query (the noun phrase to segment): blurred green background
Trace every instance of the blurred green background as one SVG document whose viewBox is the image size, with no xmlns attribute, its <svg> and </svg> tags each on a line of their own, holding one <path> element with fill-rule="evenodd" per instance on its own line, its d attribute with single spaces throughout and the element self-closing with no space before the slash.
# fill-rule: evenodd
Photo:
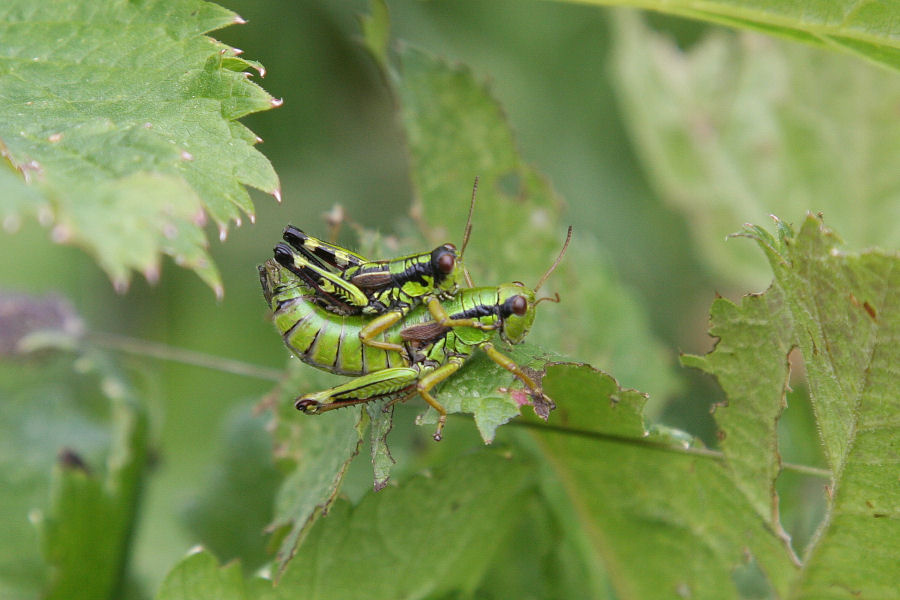
<svg viewBox="0 0 900 600">
<path fill-rule="evenodd" d="M 222 302 L 195 275 L 166 262 L 158 285 L 136 279 L 126 295 L 118 296 L 96 264 L 77 249 L 50 244 L 45 231 L 30 223 L 15 235 L 0 235 L 0 281 L 4 287 L 37 293 L 56 289 L 72 300 L 93 330 L 114 332 L 278 369 L 286 360 L 286 353 L 267 319 L 254 267 L 267 258 L 285 223 L 291 222 L 321 236 L 327 233 L 321 216 L 337 202 L 353 221 L 389 234 L 406 217 L 411 203 L 404 139 L 395 117 L 394 101 L 376 65 L 360 44 L 357 15 L 369 11 L 366 2 L 280 2 L 235 0 L 224 5 L 248 19 L 248 25 L 228 28 L 213 35 L 243 50 L 247 58 L 260 61 L 268 71 L 262 83 L 284 106 L 243 120 L 265 142 L 261 147 L 281 176 L 283 205 L 268 196 L 253 194 L 257 209 L 256 224 L 232 229 L 225 244 L 209 229 L 213 256 L 226 284 Z M 663 201 L 648 180 L 648 167 L 638 160 L 611 67 L 615 12 L 582 5 L 557 5 L 549 2 L 460 2 L 389 1 L 393 37 L 470 66 L 504 106 L 525 157 L 550 179 L 568 211 L 562 220 L 595 235 L 676 365 L 679 351 L 703 354 L 713 341 L 707 336 L 707 312 L 716 292 L 734 298 L 747 291 L 761 291 L 759 275 L 750 268 L 717 275 L 699 253 L 697 238 L 690 236 L 693 216 Z M 152 587 L 179 556 L 196 541 L 183 525 L 182 512 L 204 483 L 219 445 L 222 425 L 233 411 L 246 409 L 272 387 L 270 382 L 175 363 L 148 361 L 157 397 L 150 408 L 160 451 L 137 535 L 135 569 Z M 678 368 L 682 391 L 670 399 L 659 420 L 715 442 L 708 407 L 720 399 L 716 385 L 702 375 Z M 691 48 L 716 27 L 655 15 L 644 16 L 650 25 L 683 48 Z M 759 221 L 758 207 L 737 208 L 730 228 L 721 234 L 723 254 L 746 242 L 724 242 L 724 235 L 748 221 Z M 488 234 L 491 224 L 475 221 L 475 236 Z M 460 199 L 466 198 L 470 181 L 460 181 Z M 757 269 L 766 270 L 762 254 L 754 256 Z M 796 221 L 802 214 L 782 215 Z"/>
</svg>

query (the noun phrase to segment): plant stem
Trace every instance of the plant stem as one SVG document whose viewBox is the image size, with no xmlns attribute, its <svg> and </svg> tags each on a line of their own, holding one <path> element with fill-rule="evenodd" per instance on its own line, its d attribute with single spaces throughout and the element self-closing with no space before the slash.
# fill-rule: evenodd
<svg viewBox="0 0 900 600">
<path fill-rule="evenodd" d="M 280 381 L 283 377 L 283 371 L 236 360 L 220 357 L 196 351 L 175 347 L 165 344 L 108 333 L 94 332 L 88 335 L 90 340 L 100 346 L 135 355 L 182 363 L 270 381 Z"/>
</svg>

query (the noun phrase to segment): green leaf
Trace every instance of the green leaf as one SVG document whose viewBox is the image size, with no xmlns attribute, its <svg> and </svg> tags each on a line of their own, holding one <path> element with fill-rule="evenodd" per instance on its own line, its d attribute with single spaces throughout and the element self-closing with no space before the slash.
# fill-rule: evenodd
<svg viewBox="0 0 900 600">
<path fill-rule="evenodd" d="M 206 550 L 198 549 L 178 563 L 167 575 L 156 596 L 156 600 L 244 600 L 258 597 L 258 592 L 253 591 L 265 589 L 259 580 L 251 580 L 245 583 L 239 563 L 235 562 L 220 567 L 215 557 Z"/>
<path fill-rule="evenodd" d="M 562 424 L 598 434 L 593 436 L 538 430 L 535 435 L 548 466 L 544 476 L 551 479 L 546 485 L 562 489 L 553 508 L 564 514 L 572 537 L 585 536 L 587 545 L 582 560 L 604 568 L 617 598 L 683 597 L 724 599 L 740 597 L 742 587 L 733 574 L 739 568 L 754 565 L 777 594 L 785 591 L 795 570 L 786 544 L 774 534 L 735 487 L 725 467 L 707 453 L 677 452 L 668 439 L 649 440 L 641 416 L 646 396 L 618 386 L 612 378 L 584 365 L 561 365 L 549 369 L 544 381 L 545 390 L 556 399 Z"/>
<path fill-rule="evenodd" d="M 715 374 L 728 394 L 728 406 L 717 409 L 716 417 L 726 434 L 723 446 L 737 484 L 765 519 L 778 507 L 772 485 L 779 469 L 778 448 L 774 434 L 783 403 L 787 351 L 795 346 L 800 349 L 806 368 L 814 414 L 832 476 L 826 516 L 805 554 L 804 568 L 792 584 L 796 598 L 895 597 L 900 585 L 900 576 L 893 565 L 900 550 L 897 522 L 900 493 L 895 471 L 884 466 L 894 461 L 900 406 L 897 393 L 900 328 L 900 254 L 872 251 L 854 255 L 841 250 L 837 236 L 817 218 L 809 216 L 797 234 L 780 222 L 775 237 L 757 227 L 746 227 L 744 235 L 755 240 L 768 258 L 776 280 L 763 296 L 745 298 L 740 307 L 719 299 L 713 307 L 713 334 L 721 338 L 714 352 L 704 358 L 691 357 L 685 361 Z"/>
<path fill-rule="evenodd" d="M 221 436 L 222 446 L 219 458 L 201 487 L 198 495 L 184 508 L 183 519 L 186 527 L 208 548 L 227 561 L 237 558 L 248 569 L 254 569 L 270 559 L 266 551 L 265 537 L 261 533 L 272 520 L 273 503 L 281 478 L 272 457 L 272 440 L 265 428 L 266 417 L 253 415 L 250 404 L 242 404 L 234 408 L 227 419 Z"/>
<path fill-rule="evenodd" d="M 339 599 L 364 597 L 372 599 L 427 598 L 457 590 L 470 592 L 479 584 L 499 545 L 513 526 L 521 521 L 530 505 L 529 494 L 533 489 L 532 465 L 517 453 L 504 454 L 482 450 L 412 479 L 399 487 L 389 487 L 378 493 L 367 495 L 359 505 L 351 508 L 346 502 L 338 503 L 327 517 L 318 521 L 274 589 L 271 598 Z"/>
<path fill-rule="evenodd" d="M 313 369 L 292 360 L 292 366 L 300 365 L 291 371 L 292 375 L 271 396 L 275 404 L 274 438 L 276 459 L 286 474 L 276 498 L 273 521 L 268 528 L 277 533 L 275 540 L 278 544 L 277 561 L 281 568 L 290 560 L 316 517 L 327 511 L 336 498 L 344 475 L 350 462 L 358 452 L 364 433 L 363 410 L 350 408 L 318 416 L 303 415 L 294 409 L 293 400 L 304 387 L 327 379 L 316 375 Z"/>
<path fill-rule="evenodd" d="M 702 2 L 691 0 L 662 1 L 658 0 L 630 0 L 614 2 L 607 0 L 587 0 L 593 4 L 604 5 L 615 4 L 633 6 L 740 28 L 750 29 L 826 48 L 836 48 L 893 69 L 900 69 L 900 26 L 896 21 L 895 7 L 889 4 L 875 3 L 860 3 L 853 0 L 823 0 L 813 4 L 764 0 L 706 0 Z"/>
<path fill-rule="evenodd" d="M 45 556 L 52 568 L 46 597 L 70 600 L 116 597 L 124 584 L 121 578 L 124 572 L 142 484 L 147 450 L 147 420 L 131 398 L 116 396 L 114 391 L 112 411 L 113 436 L 107 461 L 108 471 L 103 478 L 89 472 L 76 453 L 64 451 L 52 476 L 50 506 L 45 519 L 40 522 Z M 103 385 L 109 390 L 125 390 L 124 381 L 107 379 Z"/>
<path fill-rule="evenodd" d="M 84 598 L 118 598 L 122 590 L 131 534 L 142 484 L 148 443 L 146 418 L 129 383 L 105 355 L 87 349 L 75 360 L 48 352 L 46 344 L 41 354 L 31 354 L 29 363 L 20 355 L 18 362 L 0 361 L 0 472 L 4 481 L 0 488 L 0 527 L 5 532 L 0 541 L 0 596 L 11 597 Z M 24 318 L 46 333 L 49 320 Z M 9 304 L 4 307 L 4 318 L 10 318 Z M 20 338 L 34 340 L 37 333 Z"/>
<path fill-rule="evenodd" d="M 242 212 L 253 218 L 254 209 L 244 185 L 277 194 L 278 180 L 269 162 L 253 148 L 258 138 L 235 119 L 277 105 L 266 92 L 245 77 L 247 69 L 261 67 L 238 57 L 235 50 L 206 36 L 208 32 L 241 21 L 234 13 L 201 0 L 155 0 L 142 4 L 77 1 L 49 4 L 10 0 L 0 8 L 0 151 L 28 186 L 13 181 L 6 166 L 0 166 L 0 215 L 7 230 L 15 230 L 24 218 L 35 218 L 50 228 L 53 241 L 78 244 L 94 255 L 119 288 L 127 285 L 133 269 L 143 272 L 151 282 L 158 277 L 161 252 L 197 272 L 211 286 L 221 291 L 220 277 L 205 250 L 206 240 L 202 228 L 207 212 L 218 225 L 223 238 L 231 221 L 240 222 Z"/>
<path fill-rule="evenodd" d="M 384 0 L 372 0 L 371 5 L 372 15 L 360 15 L 359 19 L 364 41 L 364 45 L 368 48 L 383 70 L 388 68 L 388 47 L 390 39 L 390 22 L 387 4 Z"/>
<path fill-rule="evenodd" d="M 791 312 L 796 339 L 806 363 L 813 406 L 828 462 L 835 475 L 826 522 L 808 552 L 798 597 L 835 597 L 849 589 L 859 596 L 886 597 L 900 589 L 900 573 L 892 566 L 900 552 L 900 529 L 898 525 L 900 494 L 896 473 L 884 465 L 892 461 L 900 431 L 896 415 L 900 413 L 897 370 L 900 356 L 900 254 L 872 251 L 854 255 L 841 251 L 836 236 L 817 219 L 808 216 L 796 237 L 786 237 L 776 247 L 749 231 L 766 253 Z"/>
<path fill-rule="evenodd" d="M 393 423 L 393 407 L 385 408 L 383 402 L 370 402 L 364 406 L 370 422 L 371 458 L 374 469 L 374 490 L 378 491 L 384 488 L 389 478 L 390 471 L 395 462 L 391 455 L 387 442 L 387 436 L 391 431 Z"/>
<path fill-rule="evenodd" d="M 769 271 L 750 246 L 735 244 L 724 252 L 720 242 L 742 222 L 763 223 L 770 214 L 794 215 L 821 211 L 854 247 L 900 246 L 900 229 L 896 228 L 900 191 L 894 178 L 900 154 L 900 127 L 894 110 L 900 101 L 900 77 L 852 58 L 750 34 L 730 35 L 715 31 L 685 53 L 669 40 L 648 30 L 636 15 L 616 12 L 614 68 L 620 102 L 633 139 L 649 176 L 663 199 L 684 212 L 700 249 L 698 253 L 728 283 L 745 285 L 749 274 L 760 288 L 768 283 Z"/>
<path fill-rule="evenodd" d="M 719 338 L 715 351 L 705 357 L 683 356 L 683 364 L 701 369 L 716 376 L 728 399 L 724 406 L 716 406 L 714 415 L 720 430 L 721 447 L 726 457 L 734 484 L 752 505 L 759 516 L 775 530 L 780 531 L 775 482 L 781 468 L 777 436 L 777 424 L 785 407 L 789 371 L 787 359 L 791 347 L 792 325 L 780 290 L 774 288 L 765 294 L 745 297 L 739 307 L 725 298 L 718 298 L 712 306 L 710 334 Z"/>
<path fill-rule="evenodd" d="M 463 413 L 473 414 L 477 428 L 485 444 L 493 442 L 497 428 L 520 414 L 523 405 L 532 403 L 531 397 L 521 391 L 523 386 L 516 377 L 495 363 L 480 350 L 466 365 L 438 389 L 435 396 L 445 408 L 448 414 Z M 526 344 L 502 351 L 520 366 L 533 371 L 533 377 L 539 384 L 544 366 L 551 356 L 539 348 Z M 437 423 L 437 412 L 429 407 L 420 422 L 427 424 Z"/>
</svg>

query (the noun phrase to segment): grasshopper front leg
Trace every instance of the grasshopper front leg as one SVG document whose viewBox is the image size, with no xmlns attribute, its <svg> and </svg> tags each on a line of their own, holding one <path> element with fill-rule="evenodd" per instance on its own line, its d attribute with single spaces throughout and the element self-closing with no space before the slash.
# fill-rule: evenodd
<svg viewBox="0 0 900 600">
<path fill-rule="evenodd" d="M 553 401 L 542 390 L 538 384 L 530 377 L 511 359 L 500 352 L 488 341 L 480 346 L 490 358 L 497 364 L 513 374 L 528 388 L 530 394 L 535 397 L 541 398 L 553 405 Z"/>
</svg>

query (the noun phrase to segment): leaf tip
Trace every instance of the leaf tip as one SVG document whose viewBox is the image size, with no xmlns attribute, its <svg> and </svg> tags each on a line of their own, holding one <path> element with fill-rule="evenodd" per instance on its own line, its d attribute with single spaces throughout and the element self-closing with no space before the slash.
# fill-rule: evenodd
<svg viewBox="0 0 900 600">
<path fill-rule="evenodd" d="M 16 232 L 20 229 L 21 225 L 21 219 L 18 215 L 14 214 L 10 214 L 3 218 L 3 227 L 6 232 L 11 234 Z"/>
<path fill-rule="evenodd" d="M 61 244 L 71 241 L 73 237 L 73 233 L 70 227 L 63 224 L 57 224 L 51 231 L 51 239 L 54 243 Z"/>
<path fill-rule="evenodd" d="M 90 470 L 88 466 L 81 456 L 74 450 L 70 448 L 64 447 L 59 452 L 57 456 L 57 461 L 60 466 L 65 469 L 81 471 L 86 474 L 90 474 Z"/>
<path fill-rule="evenodd" d="M 127 277 L 121 276 L 123 277 L 114 277 L 112 282 L 114 290 L 117 294 L 124 295 L 128 291 L 130 282 Z"/>
<path fill-rule="evenodd" d="M 160 274 L 160 267 L 158 263 L 155 263 L 148 266 L 144 269 L 143 274 L 145 278 L 149 284 L 154 285 L 159 282 Z"/>
</svg>

